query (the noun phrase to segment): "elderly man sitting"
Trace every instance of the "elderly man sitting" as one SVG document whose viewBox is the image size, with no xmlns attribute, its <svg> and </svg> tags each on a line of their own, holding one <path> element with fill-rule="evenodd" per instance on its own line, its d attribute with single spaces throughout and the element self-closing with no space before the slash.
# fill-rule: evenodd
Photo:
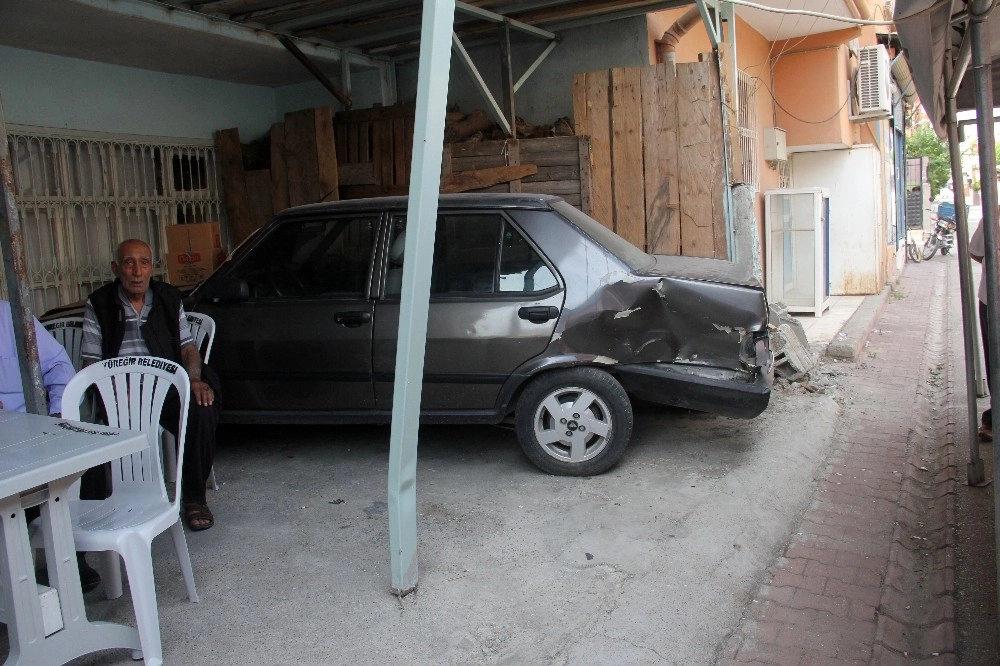
<svg viewBox="0 0 1000 666">
<path fill-rule="evenodd" d="M 116 277 L 115 281 L 94 291 L 86 303 L 82 356 L 85 365 L 104 359 L 122 356 L 158 356 L 184 365 L 190 379 L 191 391 L 183 466 L 182 511 L 189 529 L 196 531 L 212 528 L 215 520 L 206 502 L 206 483 L 213 465 L 217 426 L 221 407 L 217 374 L 203 363 L 190 331 L 179 291 L 170 285 L 152 279 L 153 261 L 151 247 L 141 240 L 132 239 L 121 242 L 111 266 Z M 161 421 L 171 432 L 176 426 L 179 400 L 167 400 Z"/>
</svg>

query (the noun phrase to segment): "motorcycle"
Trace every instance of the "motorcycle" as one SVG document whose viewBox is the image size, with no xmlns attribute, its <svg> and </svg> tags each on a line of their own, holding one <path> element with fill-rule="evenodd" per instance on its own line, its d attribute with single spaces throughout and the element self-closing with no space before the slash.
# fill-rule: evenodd
<svg viewBox="0 0 1000 666">
<path fill-rule="evenodd" d="M 941 203 L 938 208 L 937 217 L 934 229 L 926 239 L 922 249 L 915 246 L 907 247 L 910 258 L 915 261 L 927 260 L 931 258 L 940 250 L 942 255 L 947 255 L 955 245 L 955 233 L 957 225 L 955 219 L 954 204 L 948 203 Z"/>
</svg>

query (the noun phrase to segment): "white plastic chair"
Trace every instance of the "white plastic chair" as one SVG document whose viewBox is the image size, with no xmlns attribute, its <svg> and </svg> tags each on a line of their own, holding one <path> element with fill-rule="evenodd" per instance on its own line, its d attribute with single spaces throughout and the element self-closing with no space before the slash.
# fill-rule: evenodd
<svg viewBox="0 0 1000 666">
<path fill-rule="evenodd" d="M 200 313 L 185 313 L 196 346 L 201 354 L 203 362 L 208 363 L 214 341 L 216 326 L 214 319 L 207 315 Z M 164 459 L 166 474 L 170 475 L 174 474 L 177 463 L 177 454 L 174 438 L 168 431 L 163 431 Z M 210 472 L 207 485 L 218 492 L 219 488 L 213 466 Z"/>
<path fill-rule="evenodd" d="M 166 531 L 170 531 L 190 600 L 198 602 L 192 567 L 180 514 L 181 466 L 167 479 L 175 489 L 172 501 L 168 496 L 160 460 L 159 420 L 169 389 L 173 386 L 180 397 L 177 450 L 183 455 L 190 386 L 187 374 L 181 366 L 168 360 L 154 357 L 119 357 L 98 362 L 85 368 L 72 378 L 65 388 L 63 418 L 79 420 L 78 403 L 88 387 L 95 385 L 104 404 L 109 426 L 145 432 L 150 445 L 142 451 L 112 463 L 112 495 L 104 500 L 72 500 L 73 529 L 76 548 L 82 552 L 105 552 L 103 578 L 108 599 L 122 595 L 122 585 L 118 554 L 125 561 L 145 666 L 161 666 L 162 652 L 152 562 L 151 545 L 153 538 Z"/>
<path fill-rule="evenodd" d="M 216 327 L 216 323 L 210 316 L 200 313 L 186 313 L 186 317 L 193 337 L 204 362 L 208 363 L 212 349 Z"/>
<path fill-rule="evenodd" d="M 64 347 L 75 371 L 79 372 L 83 364 L 82 351 L 84 318 L 80 316 L 67 316 L 47 321 L 43 323 L 44 328 Z M 80 407 L 80 419 L 86 421 L 92 421 L 97 412 L 96 401 L 93 395 L 88 394 Z"/>
<path fill-rule="evenodd" d="M 78 372 L 82 366 L 82 357 L 81 353 L 83 338 L 83 318 L 76 316 L 68 316 L 47 321 L 43 323 L 44 327 L 66 350 L 74 369 Z"/>
</svg>

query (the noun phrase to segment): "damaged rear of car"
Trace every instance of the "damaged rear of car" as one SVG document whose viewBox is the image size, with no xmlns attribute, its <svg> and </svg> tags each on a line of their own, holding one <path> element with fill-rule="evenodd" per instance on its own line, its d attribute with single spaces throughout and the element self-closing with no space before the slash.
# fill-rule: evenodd
<svg viewBox="0 0 1000 666">
<path fill-rule="evenodd" d="M 754 418 L 767 407 L 774 375 L 768 330 L 768 309 L 763 287 L 736 264 L 720 260 L 646 254 L 571 206 L 557 200 L 552 206 L 559 216 L 582 233 L 585 243 L 560 243 L 561 230 L 549 220 L 527 213 L 517 215 L 519 222 L 559 268 L 566 286 L 564 308 L 547 351 L 516 374 L 532 378 L 517 407 L 518 434 L 526 454 L 541 468 L 556 474 L 594 474 L 609 468 L 624 450 L 613 435 L 583 435 L 577 430 L 583 417 L 602 429 L 615 418 L 615 392 L 594 382 L 603 375 L 630 395 L 644 400 L 737 418 Z M 545 381 L 549 391 L 529 390 L 557 367 L 574 367 L 577 371 L 563 371 L 560 381 Z M 631 427 L 631 412 L 623 406 L 613 426 L 622 434 Z M 575 408 L 590 400 L 595 406 L 589 410 Z M 578 370 L 588 368 L 587 378 Z"/>
</svg>

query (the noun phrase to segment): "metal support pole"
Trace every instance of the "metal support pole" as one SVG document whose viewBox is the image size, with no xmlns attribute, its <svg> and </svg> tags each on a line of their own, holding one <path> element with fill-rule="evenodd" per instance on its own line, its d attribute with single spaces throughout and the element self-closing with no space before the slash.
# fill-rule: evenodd
<svg viewBox="0 0 1000 666">
<path fill-rule="evenodd" d="M 0 249 L 3 259 L 19 366 L 26 409 L 30 413 L 47 414 L 46 395 L 40 366 L 34 321 L 30 308 L 30 294 L 27 283 L 27 271 L 23 246 L 23 233 L 13 194 L 13 172 L 7 145 L 7 136 L 2 103 L 0 98 L 0 205 Z"/>
<path fill-rule="evenodd" d="M 985 478 L 984 462 L 980 456 L 978 434 L 978 415 L 976 381 L 979 337 L 977 331 L 977 297 L 974 290 L 969 253 L 969 231 L 963 187 L 954 187 L 954 196 L 958 241 L 958 257 L 963 324 L 965 359 L 966 389 L 970 459 L 967 465 L 967 485 L 981 485 Z M 953 183 L 962 183 L 962 169 L 957 120 L 957 106 L 955 97 L 948 97 L 946 101 L 946 114 L 952 179 Z M 950 61 L 950 53 L 945 58 L 947 68 Z"/>
<path fill-rule="evenodd" d="M 725 77 L 721 75 L 721 68 L 723 64 L 720 58 L 719 62 L 720 72 L 720 110 L 722 114 L 723 144 L 724 175 L 725 179 L 723 190 L 723 210 L 728 250 L 728 260 L 734 262 L 745 259 L 736 255 L 733 193 L 732 189 L 733 176 L 731 172 L 732 162 L 731 156 L 733 149 L 728 139 L 733 133 L 728 125 L 729 117 L 725 110 L 725 90 L 723 82 Z M 739 90 L 739 70 L 736 56 L 737 52 L 735 10 L 733 6 L 727 4 L 720 11 L 722 21 L 728 28 L 726 32 L 726 38 L 730 48 L 732 70 L 729 74 L 732 90 L 733 99 L 738 114 L 738 109 L 740 101 Z"/>
<path fill-rule="evenodd" d="M 393 594 L 404 596 L 416 589 L 418 578 L 416 544 L 416 473 L 418 434 L 432 264 L 443 148 L 444 125 L 450 69 L 451 41 L 456 0 L 425 0 L 423 7 L 415 118 L 406 234 L 391 426 L 388 489 L 389 529 Z"/>
<path fill-rule="evenodd" d="M 510 31 L 510 23 L 506 21 L 501 24 L 500 31 L 500 66 L 502 94 L 504 109 L 511 131 L 511 137 L 517 140 L 516 125 L 516 111 L 514 87 L 514 78 L 511 54 Z"/>
<path fill-rule="evenodd" d="M 986 282 L 988 318 L 988 335 L 990 354 L 990 373 L 992 377 L 1000 377 L 1000 349 L 999 308 L 997 269 L 1000 264 L 1000 248 L 997 244 L 998 237 L 997 194 L 993 109 L 993 95 L 991 73 L 990 37 L 987 23 L 993 6 L 991 0 L 976 0 L 970 8 L 971 26 L 972 61 L 977 118 L 984 238 L 985 242 L 984 275 Z M 994 505 L 995 545 L 1000 551 L 1000 492 L 994 492 Z M 994 445 L 993 476 L 995 489 L 997 485 L 997 474 L 1000 469 L 1000 446 Z M 991 390 L 990 404 L 995 415 L 1000 408 L 1000 392 Z M 1000 558 L 995 565 L 1000 578 Z M 998 609 L 1000 609 L 1000 592 L 998 592 Z"/>
<path fill-rule="evenodd" d="M 291 38 L 283 35 L 278 35 L 277 38 L 280 43 L 337 99 L 341 102 L 346 109 L 350 109 L 352 105 L 352 101 L 350 97 L 340 90 L 312 60 L 300 50 Z M 342 63 L 344 57 L 342 52 Z"/>
</svg>

